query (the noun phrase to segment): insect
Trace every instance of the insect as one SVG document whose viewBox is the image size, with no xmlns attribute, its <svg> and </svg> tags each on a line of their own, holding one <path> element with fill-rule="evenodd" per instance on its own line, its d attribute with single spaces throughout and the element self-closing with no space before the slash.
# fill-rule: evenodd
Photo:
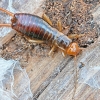
<svg viewBox="0 0 100 100">
<path fill-rule="evenodd" d="M 80 53 L 81 49 L 78 45 L 77 43 L 73 43 L 72 40 L 65 35 L 61 32 L 54 28 L 49 24 L 48 23 L 50 22 L 45 16 L 45 19 L 47 19 L 47 23 L 43 18 L 41 18 L 35 15 L 24 13 L 17 13 L 13 14 L 13 13 L 2 8 L 0 8 L 0 10 L 6 13 L 12 17 L 11 22 L 13 23 L 9 24 L 0 24 L 1 27 L 10 27 L 18 32 L 22 33 L 28 40 L 28 41 L 38 43 L 45 43 L 43 42 L 51 43 L 52 45 L 52 47 L 49 53 L 50 55 L 54 50 L 55 48 L 59 48 L 62 52 L 65 57 L 67 54 L 72 56 L 76 56 Z"/>
</svg>

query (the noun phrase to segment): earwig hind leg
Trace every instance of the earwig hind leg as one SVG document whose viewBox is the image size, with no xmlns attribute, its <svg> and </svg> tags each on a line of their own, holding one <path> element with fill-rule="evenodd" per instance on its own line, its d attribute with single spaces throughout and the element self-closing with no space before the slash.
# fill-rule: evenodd
<svg viewBox="0 0 100 100">
<path fill-rule="evenodd" d="M 48 24 L 52 26 L 52 23 L 48 16 L 45 14 L 42 15 L 43 20 L 45 20 Z"/>
<path fill-rule="evenodd" d="M 85 35 L 86 34 L 71 34 L 67 36 L 71 39 L 76 39 L 81 37 Z"/>
<path fill-rule="evenodd" d="M 57 28 L 61 33 L 62 31 L 62 25 L 60 20 L 58 20 L 57 23 Z"/>
<path fill-rule="evenodd" d="M 53 46 L 48 54 L 49 56 L 53 53 L 52 52 L 56 51 L 54 50 L 58 48 L 56 47 L 58 46 L 54 45 Z"/>
<path fill-rule="evenodd" d="M 42 43 L 43 43 L 45 42 L 41 40 L 31 39 L 25 36 L 25 38 L 28 42 L 41 44 Z"/>
</svg>

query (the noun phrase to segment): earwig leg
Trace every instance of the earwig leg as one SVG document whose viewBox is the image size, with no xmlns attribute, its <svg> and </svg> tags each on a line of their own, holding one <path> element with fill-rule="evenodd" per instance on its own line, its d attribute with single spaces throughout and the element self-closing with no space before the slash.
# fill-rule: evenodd
<svg viewBox="0 0 100 100">
<path fill-rule="evenodd" d="M 85 35 L 86 34 L 71 34 L 67 36 L 71 39 L 76 39 L 81 37 Z"/>
<path fill-rule="evenodd" d="M 44 41 L 38 40 L 30 40 L 32 39 L 28 40 L 29 42 L 38 43 L 39 44 L 44 43 Z"/>
<path fill-rule="evenodd" d="M 61 33 L 62 31 L 62 25 L 60 20 L 58 20 L 57 23 L 57 28 Z"/>
<path fill-rule="evenodd" d="M 11 27 L 11 24 L 0 24 L 0 27 Z"/>
<path fill-rule="evenodd" d="M 56 47 L 57 47 L 63 51 L 65 50 L 61 47 L 56 43 L 55 42 Z"/>
<path fill-rule="evenodd" d="M 62 50 L 62 56 L 65 57 L 66 56 L 64 52 Z"/>
<path fill-rule="evenodd" d="M 57 46 L 61 51 L 63 56 L 65 57 L 67 54 L 64 49 L 56 44 L 56 48 Z"/>
<path fill-rule="evenodd" d="M 52 53 L 57 47 L 58 46 L 54 45 L 53 46 L 48 54 L 50 56 Z"/>
<path fill-rule="evenodd" d="M 66 35 L 68 35 L 68 34 L 70 30 L 70 26 L 66 26 L 62 33 Z"/>
<path fill-rule="evenodd" d="M 67 53 L 66 54 L 63 50 L 62 52 L 62 56 L 65 57 L 66 57 Z"/>
<path fill-rule="evenodd" d="M 52 23 L 48 16 L 45 14 L 42 15 L 43 20 L 45 20 L 48 24 L 52 26 Z"/>
<path fill-rule="evenodd" d="M 31 39 L 25 36 L 25 38 L 28 42 L 41 44 L 42 43 L 43 43 L 45 42 L 41 40 Z"/>
</svg>

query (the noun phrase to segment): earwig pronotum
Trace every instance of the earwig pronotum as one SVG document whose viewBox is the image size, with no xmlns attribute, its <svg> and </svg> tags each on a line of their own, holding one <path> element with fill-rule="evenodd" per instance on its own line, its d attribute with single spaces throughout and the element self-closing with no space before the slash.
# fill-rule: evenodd
<svg viewBox="0 0 100 100">
<path fill-rule="evenodd" d="M 51 52 L 56 48 L 54 47 L 58 47 L 62 51 L 64 55 L 68 54 L 69 55 L 75 56 L 78 55 L 81 50 L 81 49 L 78 45 L 77 43 L 73 43 L 72 40 L 65 35 L 61 32 L 54 28 L 52 28 L 52 27 L 49 20 L 46 17 L 43 19 L 39 17 L 35 15 L 24 13 L 19 13 L 13 14 L 13 13 L 2 8 L 0 8 L 0 10 L 6 13 L 12 17 L 11 22 L 13 23 L 9 24 L 0 24 L 1 27 L 12 27 L 12 29 L 16 30 L 16 31 L 21 33 L 25 35 L 25 38 L 26 36 L 28 40 L 33 42 L 40 43 L 47 42 L 53 44 L 53 46 L 50 52 L 48 53 L 51 54 Z M 47 22 L 44 20 L 45 19 L 47 19 Z M 61 31 L 61 28 L 60 29 Z"/>
</svg>

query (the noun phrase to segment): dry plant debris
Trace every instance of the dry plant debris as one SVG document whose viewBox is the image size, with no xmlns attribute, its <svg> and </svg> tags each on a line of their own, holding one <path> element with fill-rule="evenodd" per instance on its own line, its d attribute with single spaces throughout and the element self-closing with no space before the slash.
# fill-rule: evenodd
<svg viewBox="0 0 100 100">
<path fill-rule="evenodd" d="M 0 53 L 1 57 L 5 58 L 6 59 L 12 59 L 19 60 L 21 62 L 22 66 L 25 66 L 23 67 L 27 66 L 28 60 L 30 57 L 38 56 L 45 57 L 47 56 L 49 50 L 47 50 L 51 48 L 46 45 L 48 44 L 43 44 L 39 45 L 41 44 L 32 43 L 28 42 L 24 37 L 19 35 L 16 35 L 10 40 L 11 41 L 3 45 L 0 49 Z"/>
</svg>

